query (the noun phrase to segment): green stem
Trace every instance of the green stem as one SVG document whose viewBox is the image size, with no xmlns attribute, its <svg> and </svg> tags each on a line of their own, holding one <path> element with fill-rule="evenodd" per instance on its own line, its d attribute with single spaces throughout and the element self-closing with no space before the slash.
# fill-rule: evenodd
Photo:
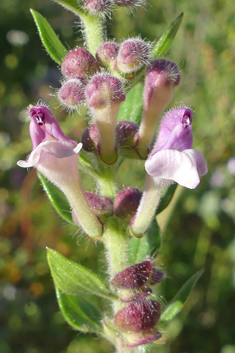
<svg viewBox="0 0 235 353">
<path fill-rule="evenodd" d="M 81 17 L 84 28 L 84 31 L 86 42 L 87 47 L 93 56 L 95 56 L 97 48 L 105 41 L 106 34 L 105 36 L 103 25 L 103 20 L 98 16 L 91 16 L 84 14 Z"/>
</svg>

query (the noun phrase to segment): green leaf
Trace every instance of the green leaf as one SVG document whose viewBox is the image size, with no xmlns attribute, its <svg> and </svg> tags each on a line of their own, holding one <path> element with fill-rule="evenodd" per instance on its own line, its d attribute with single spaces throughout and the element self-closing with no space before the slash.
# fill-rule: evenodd
<svg viewBox="0 0 235 353">
<path fill-rule="evenodd" d="M 182 21 L 183 15 L 183 13 L 181 13 L 172 23 L 164 33 L 159 40 L 153 49 L 151 53 L 151 58 L 153 59 L 164 55 L 167 51 L 171 45 L 178 30 Z"/>
<path fill-rule="evenodd" d="M 84 13 L 85 15 L 84 11 L 80 5 L 79 7 L 79 1 L 77 0 L 54 0 L 54 2 L 55 2 L 61 5 L 61 6 L 74 13 L 77 15 L 82 16 Z"/>
<path fill-rule="evenodd" d="M 165 190 L 164 195 L 161 200 L 157 209 L 156 215 L 162 212 L 170 203 L 173 197 L 175 192 L 178 185 L 179 184 L 172 184 Z"/>
<path fill-rule="evenodd" d="M 38 173 L 38 176 L 48 197 L 51 202 L 53 206 L 61 217 L 67 221 L 71 223 L 74 223 L 72 217 L 71 208 L 69 204 L 69 203 L 64 195 L 55 185 L 50 182 L 40 173 Z"/>
<path fill-rule="evenodd" d="M 103 281 L 94 273 L 81 265 L 73 262 L 67 259 L 63 256 L 57 252 L 51 249 L 47 249 L 47 257 L 52 276 L 55 283 L 55 286 L 65 293 L 69 295 L 79 295 L 82 293 L 88 293 L 92 294 L 112 300 L 116 298 L 110 291 Z"/>
<path fill-rule="evenodd" d="M 162 314 L 161 317 L 161 321 L 169 321 L 173 319 L 181 310 L 183 306 L 190 294 L 190 293 L 203 273 L 204 271 L 205 270 L 200 270 L 195 274 L 184 284 L 176 295 L 165 309 Z"/>
<path fill-rule="evenodd" d="M 134 122 L 138 124 L 140 123 L 142 114 L 143 106 L 143 85 L 140 83 L 138 83 L 128 92 L 126 96 L 126 100 L 122 103 L 119 109 L 118 117 L 117 119 L 118 121 L 125 120 Z"/>
<path fill-rule="evenodd" d="M 31 9 L 31 12 L 39 32 L 39 35 L 43 44 L 47 51 L 54 61 L 55 61 L 59 64 L 61 64 L 68 51 L 66 49 L 61 42 L 47 21 L 42 15 L 35 11 Z"/>
<path fill-rule="evenodd" d="M 150 256 L 154 257 L 158 251 L 160 247 L 161 243 L 161 239 L 160 230 L 158 225 L 156 219 L 154 219 L 146 234 L 141 238 L 140 239 L 135 237 L 132 238 L 129 243 L 129 251 L 132 265 L 133 264 L 134 264 L 142 261 L 146 256 Z"/>
<path fill-rule="evenodd" d="M 56 289 L 57 297 L 60 309 L 61 310 L 66 321 L 75 329 L 84 332 L 102 332 L 102 327 L 101 322 L 102 318 L 101 314 L 97 308 L 90 302 L 81 296 L 77 296 L 69 295 L 64 293 L 58 288 Z"/>
</svg>

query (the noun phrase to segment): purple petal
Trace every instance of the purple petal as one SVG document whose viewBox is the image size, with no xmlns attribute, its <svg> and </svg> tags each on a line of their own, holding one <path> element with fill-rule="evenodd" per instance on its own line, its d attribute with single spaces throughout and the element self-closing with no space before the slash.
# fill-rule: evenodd
<svg viewBox="0 0 235 353">
<path fill-rule="evenodd" d="M 61 141 L 70 142 L 74 143 L 75 148 L 76 142 L 72 140 L 65 136 L 60 127 L 57 121 L 51 112 L 47 107 L 41 105 L 37 105 L 29 110 L 29 114 L 31 118 L 30 126 L 29 128 L 32 141 L 33 145 L 33 150 L 41 143 L 49 140 L 54 139 Z"/>
<path fill-rule="evenodd" d="M 201 153 L 194 150 L 190 149 L 182 152 L 175 150 L 164 150 L 160 151 L 153 155 L 146 161 L 145 166 L 147 173 L 154 178 L 166 179 L 174 181 L 181 185 L 191 189 L 193 189 L 200 183 L 199 175 L 204 175 L 207 171 L 206 163 Z"/>
<path fill-rule="evenodd" d="M 160 128 L 157 140 L 153 150 L 152 154 L 165 149 L 176 149 L 182 151 L 185 149 L 188 149 L 192 147 L 192 141 L 193 139 L 191 127 L 192 117 L 192 113 L 190 109 L 186 108 L 179 108 L 170 111 L 163 117 Z"/>
</svg>

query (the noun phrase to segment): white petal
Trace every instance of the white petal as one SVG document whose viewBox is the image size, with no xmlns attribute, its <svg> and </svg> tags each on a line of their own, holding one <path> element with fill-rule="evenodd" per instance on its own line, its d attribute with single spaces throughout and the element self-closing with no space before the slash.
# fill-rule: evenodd
<svg viewBox="0 0 235 353">
<path fill-rule="evenodd" d="M 195 154 L 190 152 L 191 150 L 180 152 L 176 150 L 162 150 L 153 155 L 146 161 L 145 166 L 147 173 L 153 177 L 165 179 L 174 181 L 181 185 L 191 189 L 193 189 L 198 185 L 200 181 L 195 158 Z"/>
</svg>

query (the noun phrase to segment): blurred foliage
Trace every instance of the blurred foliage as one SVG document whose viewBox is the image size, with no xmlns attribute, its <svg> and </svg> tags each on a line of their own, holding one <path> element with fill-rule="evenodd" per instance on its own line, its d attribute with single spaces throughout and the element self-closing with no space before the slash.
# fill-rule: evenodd
<svg viewBox="0 0 235 353">
<path fill-rule="evenodd" d="M 120 41 L 126 37 L 139 35 L 152 41 L 160 36 L 176 16 L 184 12 L 183 23 L 167 56 L 181 67 L 181 84 L 175 91 L 174 106 L 178 102 L 183 102 L 195 110 L 194 129 L 194 147 L 204 153 L 209 167 L 209 172 L 196 190 L 184 190 L 178 193 L 177 205 L 165 230 L 159 263 L 163 264 L 168 276 L 158 291 L 162 302 L 169 302 L 183 283 L 201 268 L 206 269 L 182 313 L 173 320 L 169 327 L 162 327 L 160 331 L 167 331 L 167 343 L 152 350 L 162 353 L 178 353 L 182 352 L 199 353 L 235 353 L 234 333 L 235 329 L 235 240 L 234 236 L 235 204 L 235 171 L 227 167 L 228 160 L 235 155 L 235 109 L 234 105 L 235 85 L 234 75 L 235 59 L 235 3 L 223 0 L 200 2 L 195 0 L 161 1 L 152 0 L 133 12 L 118 8 L 113 14 L 114 21 L 108 20 L 108 35 Z M 47 263 L 45 247 L 50 246 L 69 258 L 105 276 L 105 263 L 101 256 L 102 244 L 95 244 L 82 237 L 75 228 L 59 218 L 48 201 L 37 179 L 35 169 L 28 172 L 15 166 L 17 159 L 24 158 L 31 148 L 26 119 L 28 105 L 42 99 L 51 105 L 65 133 L 75 140 L 79 140 L 87 122 L 82 113 L 69 116 L 60 109 L 57 100 L 51 97 L 59 86 L 61 75 L 59 69 L 42 48 L 29 8 L 39 11 L 49 22 L 67 48 L 81 45 L 82 35 L 78 21 L 73 14 L 46 0 L 9 0 L 0 2 L 0 154 L 0 221 L 1 227 L 0 250 L 0 353 L 88 353 L 111 352 L 112 348 L 107 342 L 92 335 L 81 335 L 72 331 L 64 321 L 59 312 Z M 127 180 L 141 187 L 145 184 L 140 162 L 123 163 L 121 182 L 124 186 Z M 95 186 L 90 178 L 84 178 L 84 186 L 94 190 Z M 128 174 L 134 168 L 137 173 Z"/>
</svg>

